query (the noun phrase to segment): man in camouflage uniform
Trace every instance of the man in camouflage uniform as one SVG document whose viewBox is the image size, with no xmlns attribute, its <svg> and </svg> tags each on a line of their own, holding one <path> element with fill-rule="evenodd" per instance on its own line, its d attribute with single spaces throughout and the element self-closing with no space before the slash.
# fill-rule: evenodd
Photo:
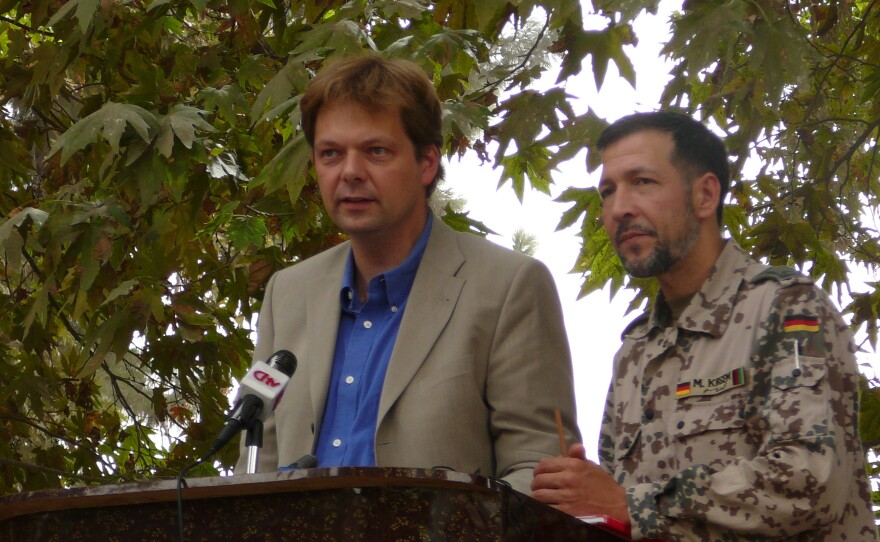
<svg viewBox="0 0 880 542">
<path fill-rule="evenodd" d="M 857 434 L 857 373 L 852 335 L 826 295 L 807 278 L 790 269 L 764 266 L 749 259 L 734 241 L 721 238 L 721 207 L 730 180 L 724 144 L 701 124 L 681 114 L 664 112 L 631 115 L 606 128 L 597 145 L 604 155 L 600 186 L 604 225 L 626 270 L 635 277 L 657 277 L 662 292 L 649 310 L 624 330 L 622 347 L 616 356 L 600 439 L 600 466 L 586 460 L 583 445 L 573 445 L 569 456 L 542 460 L 534 471 L 533 497 L 574 515 L 605 515 L 628 524 L 635 539 L 723 541 L 730 540 L 877 541 L 862 450 Z"/>
</svg>

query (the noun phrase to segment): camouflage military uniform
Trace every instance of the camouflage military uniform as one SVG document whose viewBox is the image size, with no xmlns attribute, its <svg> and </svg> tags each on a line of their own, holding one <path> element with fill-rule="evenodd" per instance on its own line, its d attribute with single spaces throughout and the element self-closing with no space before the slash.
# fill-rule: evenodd
<svg viewBox="0 0 880 542">
<path fill-rule="evenodd" d="M 669 306 L 661 299 L 624 332 L 624 342 L 615 359 L 614 373 L 604 416 L 600 445 L 601 463 L 627 491 L 634 538 L 713 541 L 781 539 L 804 541 L 876 541 L 862 449 L 857 437 L 857 372 L 851 333 L 825 294 L 807 279 L 786 268 L 769 268 L 751 261 L 734 242 L 729 240 L 709 278 L 683 311 L 677 323 L 670 322 Z"/>
</svg>

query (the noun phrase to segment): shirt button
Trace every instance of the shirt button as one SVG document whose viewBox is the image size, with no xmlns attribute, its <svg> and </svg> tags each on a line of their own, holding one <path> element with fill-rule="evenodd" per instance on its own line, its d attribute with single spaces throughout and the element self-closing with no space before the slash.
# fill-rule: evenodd
<svg viewBox="0 0 880 542">
<path fill-rule="evenodd" d="M 354 381 L 354 377 L 352 376 L 347 376 L 345 380 L 346 383 L 348 384 L 352 384 Z"/>
<path fill-rule="evenodd" d="M 334 447 L 338 447 L 341 446 L 342 442 L 340 438 L 339 440 L 338 438 L 333 440 L 332 444 Z"/>
<path fill-rule="evenodd" d="M 649 409 L 644 413 L 644 417 L 647 421 L 651 421 L 654 417 L 654 411 L 651 409 Z"/>
<path fill-rule="evenodd" d="M 363 325 L 365 327 L 363 328 L 370 329 L 372 326 L 372 322 L 370 321 L 365 321 Z"/>
<path fill-rule="evenodd" d="M 390 310 L 394 313 L 398 312 L 398 307 L 396 306 L 391 306 Z"/>
<path fill-rule="evenodd" d="M 683 421 L 679 421 L 677 424 L 677 428 L 680 429 L 684 428 L 685 424 L 685 422 Z"/>
</svg>

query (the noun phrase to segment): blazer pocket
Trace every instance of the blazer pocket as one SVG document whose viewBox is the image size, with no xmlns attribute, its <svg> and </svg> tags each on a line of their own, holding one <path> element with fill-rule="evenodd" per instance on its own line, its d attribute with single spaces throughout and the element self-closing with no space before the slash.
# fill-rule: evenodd
<svg viewBox="0 0 880 542">
<path fill-rule="evenodd" d="M 429 366 L 423 366 L 415 375 L 413 382 L 421 392 L 430 392 L 436 388 L 452 384 L 458 386 L 467 381 L 473 381 L 476 376 L 474 364 L 476 355 L 468 355 L 451 360 L 439 360 Z"/>
</svg>

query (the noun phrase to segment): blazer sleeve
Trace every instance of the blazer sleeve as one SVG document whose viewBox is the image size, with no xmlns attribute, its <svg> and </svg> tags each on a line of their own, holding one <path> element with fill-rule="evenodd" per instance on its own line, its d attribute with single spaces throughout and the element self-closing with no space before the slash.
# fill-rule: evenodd
<svg viewBox="0 0 880 542">
<path fill-rule="evenodd" d="M 536 463 L 543 457 L 559 455 L 559 440 L 556 428 L 554 410 L 558 408 L 562 414 L 568 444 L 581 441 L 576 421 L 571 358 L 559 298 L 552 276 L 540 261 L 529 259 L 517 272 L 504 299 L 491 347 L 487 374 L 486 395 L 490 412 L 490 431 L 494 442 L 498 474 L 519 490 L 528 492 Z"/>
</svg>

